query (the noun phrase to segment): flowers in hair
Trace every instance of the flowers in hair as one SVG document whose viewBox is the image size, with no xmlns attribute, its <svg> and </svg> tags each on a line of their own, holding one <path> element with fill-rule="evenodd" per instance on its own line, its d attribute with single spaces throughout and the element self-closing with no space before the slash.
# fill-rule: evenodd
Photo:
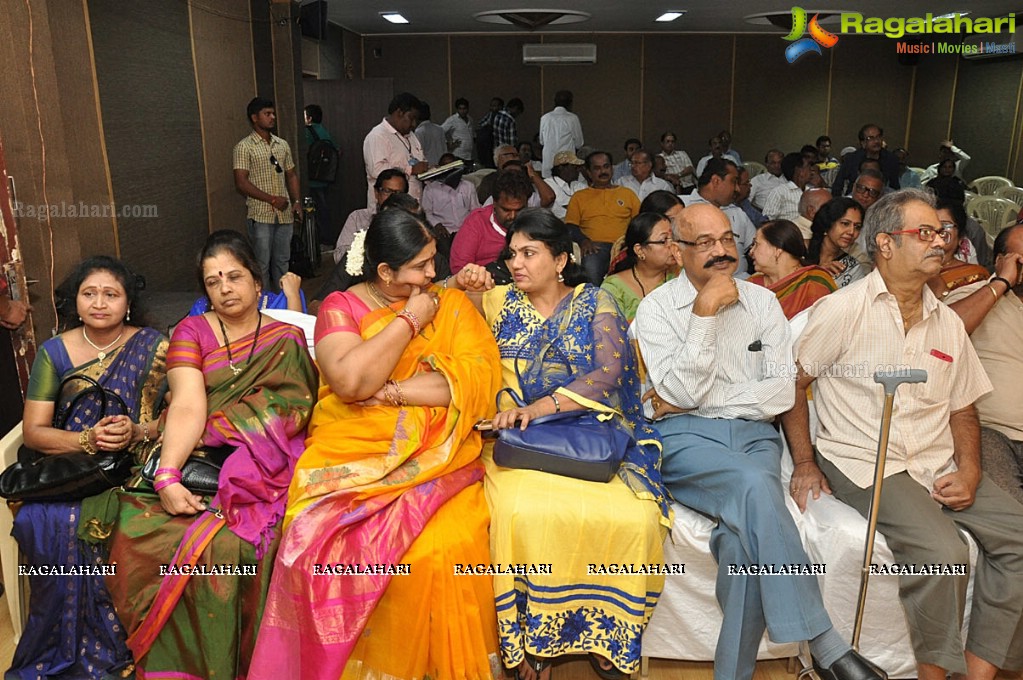
<svg viewBox="0 0 1023 680">
<path fill-rule="evenodd" d="M 365 250 L 366 229 L 356 233 L 348 252 L 345 270 L 350 276 L 357 276 L 362 275 L 364 266 Z"/>
</svg>

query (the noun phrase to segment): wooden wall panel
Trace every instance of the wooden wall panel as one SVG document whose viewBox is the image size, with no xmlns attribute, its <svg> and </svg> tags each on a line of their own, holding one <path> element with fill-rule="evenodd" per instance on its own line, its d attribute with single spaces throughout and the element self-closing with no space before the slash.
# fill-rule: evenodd
<svg viewBox="0 0 1023 680">
<path fill-rule="evenodd" d="M 1011 164 L 1010 156 L 1023 61 L 1016 59 L 961 60 L 952 123 L 956 143 L 973 157 L 964 174 L 967 180 L 977 177 L 991 175 L 1005 175 Z"/>
<path fill-rule="evenodd" d="M 828 100 L 828 83 L 831 55 L 826 49 L 822 55 L 806 55 L 794 64 L 788 64 L 783 55 L 786 42 L 776 36 L 744 36 L 736 41 L 736 63 L 734 83 L 733 144 L 742 155 L 744 161 L 762 162 L 768 149 L 773 148 L 795 151 L 805 144 L 814 144 L 817 137 L 826 133 Z M 785 83 L 785 88 L 779 88 L 779 83 Z"/>
<path fill-rule="evenodd" d="M 893 40 L 870 38 L 854 40 L 843 37 L 831 50 L 834 60 L 831 85 L 831 113 L 828 127 L 834 148 L 838 150 L 845 146 L 859 146 L 857 134 L 863 124 L 874 123 L 883 128 L 888 146 L 894 148 L 904 143 L 913 67 L 901 65 L 898 61 Z"/>
<path fill-rule="evenodd" d="M 197 78 L 199 113 L 202 126 L 203 153 L 208 203 L 208 232 L 227 227 L 245 231 L 246 208 L 244 198 L 234 188 L 232 154 L 234 145 L 251 131 L 246 115 L 246 105 L 256 94 L 255 74 L 251 46 L 252 33 L 247 23 L 234 18 L 248 15 L 249 5 L 246 0 L 233 0 L 230 18 L 191 7 L 192 43 Z"/>
<path fill-rule="evenodd" d="M 447 108 L 448 93 L 447 38 L 440 36 L 427 37 L 367 38 L 365 42 L 366 78 L 392 78 L 396 93 L 407 91 L 428 102 L 433 110 L 433 122 L 443 122 Z M 380 117 L 386 116 L 386 105 L 380 112 Z M 375 56 L 375 50 L 379 51 L 380 57 Z"/>
<path fill-rule="evenodd" d="M 27 278 L 39 281 L 28 288 L 38 342 L 50 337 L 56 324 L 51 291 L 85 254 L 116 253 L 112 220 L 108 218 L 49 216 L 36 210 L 41 205 L 57 206 L 57 210 L 84 205 L 91 211 L 92 205 L 107 206 L 111 201 L 102 155 L 101 132 L 89 47 L 84 3 L 70 0 L 56 8 L 52 3 L 4 3 L 4 21 L 0 23 L 0 58 L 5 66 L 0 73 L 0 133 L 4 142 L 7 170 L 14 182 L 23 209 L 16 222 Z"/>
<path fill-rule="evenodd" d="M 514 36 L 451 36 L 451 67 L 452 93 L 454 98 L 465 97 L 470 101 L 470 114 L 477 120 L 487 113 L 491 97 L 499 96 L 507 101 L 515 97 L 523 99 L 525 110 L 516 123 L 519 139 L 532 140 L 539 128 L 539 117 L 552 107 L 542 99 L 540 83 L 541 72 L 539 67 L 522 65 L 522 44 L 540 42 L 540 36 Z"/>
<path fill-rule="evenodd" d="M 643 138 L 646 145 L 653 149 L 659 149 L 659 138 L 664 131 L 673 130 L 679 139 L 676 148 L 684 149 L 695 163 L 707 153 L 707 139 L 729 125 L 730 115 L 730 83 L 732 64 L 732 37 L 716 35 L 654 35 L 645 38 L 644 103 Z"/>
<path fill-rule="evenodd" d="M 943 55 L 922 55 L 916 67 L 916 73 L 910 131 L 907 149 L 910 153 L 909 164 L 913 166 L 926 167 L 938 160 L 937 155 L 940 144 L 949 133 L 949 123 L 952 112 L 953 96 L 953 84 L 955 80 L 956 58 Z M 953 129 L 952 135 L 953 141 L 960 142 Z"/>
<path fill-rule="evenodd" d="M 104 128 L 114 199 L 119 207 L 145 210 L 150 205 L 158 211 L 158 217 L 121 216 L 117 219 L 121 256 L 136 272 L 144 274 L 155 288 L 166 290 L 191 290 L 193 259 L 208 233 L 208 213 L 202 139 L 186 3 L 128 4 L 114 0 L 90 0 L 89 9 Z"/>
</svg>

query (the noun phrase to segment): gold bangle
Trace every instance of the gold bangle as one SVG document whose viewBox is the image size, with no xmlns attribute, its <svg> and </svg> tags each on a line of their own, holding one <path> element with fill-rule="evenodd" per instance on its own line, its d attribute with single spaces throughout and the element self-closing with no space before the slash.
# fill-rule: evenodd
<svg viewBox="0 0 1023 680">
<path fill-rule="evenodd" d="M 94 455 L 98 452 L 90 440 L 90 436 L 93 430 L 93 427 L 88 427 L 80 432 L 78 440 L 79 444 L 86 453 L 90 455 Z"/>
<path fill-rule="evenodd" d="M 993 285 L 989 283 L 988 286 L 987 286 L 992 293 L 994 297 L 995 303 L 997 303 L 999 299 L 1000 296 L 995 289 Z"/>
</svg>

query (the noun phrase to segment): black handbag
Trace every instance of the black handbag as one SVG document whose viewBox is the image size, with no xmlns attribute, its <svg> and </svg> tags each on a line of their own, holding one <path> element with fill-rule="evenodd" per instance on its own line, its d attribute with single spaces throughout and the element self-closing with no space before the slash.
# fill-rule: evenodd
<svg viewBox="0 0 1023 680">
<path fill-rule="evenodd" d="M 7 468 L 0 476 L 0 496 L 9 500 L 24 501 L 71 501 L 80 500 L 121 485 L 129 478 L 134 462 L 134 456 L 127 450 L 112 452 L 100 451 L 93 455 L 82 452 L 49 455 L 23 445 L 18 450 L 18 461 Z M 111 402 L 117 402 L 123 414 L 128 415 L 128 409 L 121 397 L 106 389 L 90 376 L 76 374 L 64 379 L 60 388 L 61 396 L 69 382 L 82 381 L 88 384 L 87 388 L 77 393 L 55 414 L 52 427 L 63 430 L 75 407 L 82 399 L 91 396 L 97 400 L 99 409 L 98 420 L 106 416 Z"/>
<path fill-rule="evenodd" d="M 180 483 L 193 493 L 200 495 L 211 496 L 216 494 L 218 490 L 219 475 L 223 465 L 229 455 L 234 452 L 235 447 L 229 446 L 219 446 L 215 447 L 204 447 L 194 450 L 181 469 L 182 478 Z M 157 470 L 161 467 L 160 462 L 162 446 L 155 449 L 141 471 L 141 477 L 153 485 Z"/>
<path fill-rule="evenodd" d="M 493 454 L 494 462 L 503 467 L 535 470 L 593 482 L 609 482 L 618 471 L 628 449 L 636 444 L 632 435 L 615 421 L 615 413 L 610 409 L 604 413 L 593 410 L 572 411 L 542 416 L 530 421 L 524 430 L 514 427 L 497 431 Z M 505 388 L 498 395 L 507 392 L 519 407 L 528 405 L 513 389 Z"/>
</svg>

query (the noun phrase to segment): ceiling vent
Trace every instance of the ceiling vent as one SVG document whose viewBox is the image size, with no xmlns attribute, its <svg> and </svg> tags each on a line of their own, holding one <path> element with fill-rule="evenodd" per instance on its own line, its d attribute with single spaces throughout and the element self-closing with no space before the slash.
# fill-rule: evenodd
<svg viewBox="0 0 1023 680">
<path fill-rule="evenodd" d="M 480 12 L 473 15 L 476 20 L 482 22 L 509 25 L 532 31 L 547 26 L 577 23 L 589 20 L 592 16 L 587 12 L 575 10 L 541 9 L 505 9 Z"/>
<path fill-rule="evenodd" d="M 523 44 L 523 65 L 550 65 L 595 64 L 597 60 L 597 52 L 596 45 L 583 43 L 561 44 L 548 43 L 544 44 Z"/>
</svg>

